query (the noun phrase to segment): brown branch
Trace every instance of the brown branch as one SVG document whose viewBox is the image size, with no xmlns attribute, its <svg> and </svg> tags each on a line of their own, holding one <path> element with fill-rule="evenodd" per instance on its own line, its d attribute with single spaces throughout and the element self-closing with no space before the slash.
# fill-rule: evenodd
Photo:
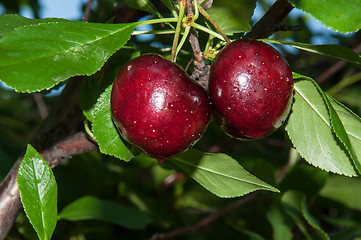
<svg viewBox="0 0 361 240">
<path fill-rule="evenodd" d="M 204 59 L 204 55 L 200 48 L 199 39 L 198 41 L 197 31 L 193 28 L 192 28 L 189 35 L 189 41 L 193 51 L 194 65 L 194 70 L 191 76 L 192 78 L 196 80 L 206 89 L 208 89 L 208 78 L 210 67 L 210 65 L 206 65 Z M 191 0 L 187 0 L 187 13 L 188 17 L 190 17 L 194 16 Z"/>
<path fill-rule="evenodd" d="M 58 102 L 41 125 L 39 127 L 30 143 L 43 157 L 51 167 L 54 167 L 66 159 L 74 155 L 86 152 L 95 149 L 96 145 L 87 138 L 86 134 L 82 131 L 83 117 L 82 112 L 78 104 L 78 93 L 82 84 L 82 78 L 74 78 L 67 85 L 60 97 Z M 21 205 L 17 183 L 17 171 L 23 157 L 19 157 L 6 177 L 0 185 L 0 239 L 4 239 L 11 228 L 17 215 L 21 210 Z"/>
<path fill-rule="evenodd" d="M 90 18 L 92 5 L 93 4 L 93 0 L 88 0 L 87 4 L 86 4 L 84 12 L 82 21 L 88 22 Z"/>
<path fill-rule="evenodd" d="M 273 34 L 278 29 L 279 25 L 283 20 L 290 12 L 293 8 L 293 6 L 287 1 L 289 0 L 277 0 L 272 6 L 265 14 L 252 28 L 252 30 L 245 35 L 245 38 L 257 39 L 260 38 L 267 38 Z"/>
<path fill-rule="evenodd" d="M 346 60 L 339 60 L 331 66 L 322 73 L 315 79 L 317 83 L 321 84 L 323 83 L 330 77 L 336 73 L 349 62 L 345 61 Z M 361 51 L 361 43 L 360 43 L 355 47 L 353 49 L 356 53 L 360 53 Z"/>
<path fill-rule="evenodd" d="M 21 203 L 18 189 L 17 180 L 17 175 L 18 169 L 23 157 L 20 157 L 16 162 L 0 186 L 0 239 L 5 239 L 8 232 L 11 228 L 13 224 L 16 217 L 21 210 Z M 42 157 L 45 159 L 52 168 L 70 157 L 74 155 L 79 154 L 90 151 L 96 148 L 95 144 L 89 140 L 84 132 L 79 132 L 60 142 L 45 151 L 41 152 Z"/>
<path fill-rule="evenodd" d="M 199 229 L 208 225 L 212 222 L 216 220 L 243 205 L 249 202 L 254 199 L 258 192 L 254 192 L 242 198 L 241 198 L 232 204 L 224 208 L 220 209 L 213 214 L 203 219 L 195 224 L 166 233 L 159 234 L 155 234 L 148 240 L 164 240 L 169 239 L 197 231 Z"/>
</svg>

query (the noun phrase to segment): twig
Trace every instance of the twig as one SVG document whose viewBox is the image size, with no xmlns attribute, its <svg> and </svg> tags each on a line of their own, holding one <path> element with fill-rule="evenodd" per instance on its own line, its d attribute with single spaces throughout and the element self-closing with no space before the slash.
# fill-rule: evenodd
<svg viewBox="0 0 361 240">
<path fill-rule="evenodd" d="M 192 78 L 196 80 L 206 89 L 208 89 L 208 78 L 210 67 L 210 65 L 206 65 L 204 61 L 204 55 L 200 48 L 199 39 L 198 41 L 197 33 L 195 29 L 191 29 L 189 36 L 189 41 L 193 51 L 194 61 L 194 71 L 191 76 Z M 193 14 L 193 10 L 191 2 L 191 0 L 187 0 L 187 13 L 188 17 L 191 17 L 195 14 Z"/>
<path fill-rule="evenodd" d="M 73 81 L 68 84 L 61 95 L 59 101 L 44 121 L 39 127 L 30 143 L 34 148 L 38 150 L 51 167 L 54 167 L 66 159 L 74 155 L 90 151 L 96 148 L 96 145 L 87 138 L 86 134 L 82 132 L 81 128 L 83 121 L 82 113 L 78 103 L 78 93 L 83 81 L 81 78 L 72 78 Z M 21 205 L 16 178 L 17 178 L 17 171 L 23 157 L 19 157 L 6 177 L 0 185 L 0 239 L 4 239 L 12 226 L 17 215 L 21 209 Z"/>
<path fill-rule="evenodd" d="M 82 21 L 87 22 L 88 22 L 90 18 L 91 10 L 93 2 L 93 0 L 88 0 L 88 1 L 85 8 Z"/>
<path fill-rule="evenodd" d="M 48 111 L 42 95 L 39 93 L 36 93 L 32 94 L 33 97 L 37 106 L 39 112 L 42 119 L 45 119 L 47 117 L 48 113 Z"/>
<path fill-rule="evenodd" d="M 267 38 L 273 34 L 277 28 L 276 28 L 290 12 L 293 8 L 293 6 L 287 1 L 289 0 L 277 0 L 272 6 L 265 14 L 252 28 L 253 29 L 244 36 L 247 38 L 255 39 L 262 38 Z"/>
<path fill-rule="evenodd" d="M 254 199 L 258 192 L 254 192 L 242 198 L 241 198 L 232 204 L 224 208 L 220 209 L 213 214 L 203 219 L 195 224 L 166 233 L 158 234 L 153 235 L 149 240 L 164 240 L 169 239 L 197 231 L 199 229 L 208 225 L 212 222 L 216 220 L 243 205 L 249 202 Z"/>
<path fill-rule="evenodd" d="M 324 83 L 327 79 L 333 75 L 349 62 L 345 61 L 346 60 L 339 60 L 335 63 L 325 71 L 318 76 L 315 80 L 318 84 L 320 84 Z M 355 47 L 353 49 L 356 53 L 360 53 L 361 51 L 361 43 L 360 43 Z"/>
</svg>

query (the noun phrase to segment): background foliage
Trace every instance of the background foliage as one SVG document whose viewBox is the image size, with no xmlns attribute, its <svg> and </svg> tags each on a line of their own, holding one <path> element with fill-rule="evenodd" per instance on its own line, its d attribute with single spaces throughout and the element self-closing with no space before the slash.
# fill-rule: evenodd
<svg viewBox="0 0 361 240">
<path fill-rule="evenodd" d="M 358 1 L 333 1 L 325 7 L 313 1 L 289 1 L 308 15 L 294 9 L 283 23 L 292 26 L 302 26 L 302 31 L 277 31 L 266 41 L 273 44 L 284 54 L 295 74 L 295 100 L 292 112 L 286 124 L 274 134 L 258 141 L 242 142 L 228 138 L 212 120 L 203 137 L 193 149 L 160 163 L 142 154 L 120 138 L 111 121 L 109 110 L 110 85 L 122 65 L 139 54 L 153 52 L 169 57 L 173 34 L 152 35 L 145 38 L 130 36 L 136 25 L 132 24 L 142 18 L 171 17 L 170 11 L 171 1 L 120 1 L 110 0 L 96 1 L 91 10 L 89 23 L 62 19 L 27 19 L 15 14 L 25 5 L 31 6 L 35 18 L 39 17 L 39 5 L 37 1 L 3 1 L 1 3 L 7 14 L 0 16 L 0 80 L 20 93 L 2 85 L 0 89 L 0 180 L 4 179 L 15 161 L 39 132 L 38 127 L 59 102 L 61 90 L 75 81 L 80 82 L 79 101 L 81 108 L 78 114 L 81 124 L 76 129 L 90 128 L 99 148 L 70 158 L 51 170 L 40 155 L 45 148 L 28 147 L 18 175 L 18 183 L 24 208 L 6 238 L 14 239 L 66 239 L 160 239 L 161 233 L 168 238 L 176 237 L 173 231 L 184 234 L 178 239 L 361 239 L 361 197 L 358 192 L 361 182 L 358 177 L 360 169 L 361 134 L 360 130 L 361 98 L 360 50 L 359 15 L 361 7 Z M 237 39 L 250 29 L 271 6 L 273 1 L 223 1 L 215 0 L 209 13 L 232 39 Z M 185 68 L 194 55 L 190 46 L 187 42 L 178 55 L 177 63 Z M 310 21 L 310 14 L 334 31 L 314 28 L 315 21 Z M 208 35 L 199 30 L 199 41 L 202 51 L 208 42 Z M 152 25 L 153 30 L 162 30 L 164 25 Z M 201 16 L 196 22 L 205 25 L 206 20 Z M 188 73 L 194 70 L 191 64 Z M 70 127 L 73 120 L 67 120 Z M 61 125 L 59 131 L 67 128 Z"/>
</svg>

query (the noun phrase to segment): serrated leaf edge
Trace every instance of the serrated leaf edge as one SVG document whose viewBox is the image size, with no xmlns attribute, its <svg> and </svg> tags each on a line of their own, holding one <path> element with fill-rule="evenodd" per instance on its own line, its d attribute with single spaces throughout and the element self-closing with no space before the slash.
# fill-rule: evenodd
<svg viewBox="0 0 361 240">
<path fill-rule="evenodd" d="M 266 190 L 279 193 L 280 191 L 276 188 L 270 185 L 259 179 L 258 178 L 247 171 L 233 158 L 226 154 L 220 153 L 203 153 L 206 155 L 212 155 L 210 156 L 219 155 L 223 155 L 227 157 L 231 160 L 233 161 L 248 174 L 260 181 L 260 182 L 265 184 L 265 186 L 252 182 L 250 182 L 242 180 L 223 174 L 205 169 L 201 167 L 190 164 L 188 162 L 181 160 L 182 159 L 174 155 L 172 158 L 187 165 L 191 166 L 195 168 L 198 168 L 202 170 L 207 172 L 236 180 L 242 182 L 257 186 L 259 186 L 255 189 L 244 193 L 242 194 L 232 196 L 235 197 L 243 196 L 249 193 L 259 190 Z M 208 189 L 205 185 L 197 181 L 200 184 L 206 189 L 218 196 L 221 197 L 228 198 L 232 198 L 229 196 L 221 196 L 213 191 Z"/>
</svg>

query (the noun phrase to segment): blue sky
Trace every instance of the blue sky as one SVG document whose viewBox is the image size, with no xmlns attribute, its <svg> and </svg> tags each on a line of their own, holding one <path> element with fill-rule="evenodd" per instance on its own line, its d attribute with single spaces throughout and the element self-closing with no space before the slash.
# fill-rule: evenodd
<svg viewBox="0 0 361 240">
<path fill-rule="evenodd" d="M 81 18 L 82 14 L 81 8 L 84 3 L 88 1 L 86 0 L 39 0 L 39 3 L 41 7 L 40 16 L 42 18 L 47 18 L 51 17 L 62 18 L 73 20 L 78 20 Z M 21 10 L 21 15 L 31 18 L 33 17 L 31 10 L 29 8 L 25 8 Z"/>
</svg>

